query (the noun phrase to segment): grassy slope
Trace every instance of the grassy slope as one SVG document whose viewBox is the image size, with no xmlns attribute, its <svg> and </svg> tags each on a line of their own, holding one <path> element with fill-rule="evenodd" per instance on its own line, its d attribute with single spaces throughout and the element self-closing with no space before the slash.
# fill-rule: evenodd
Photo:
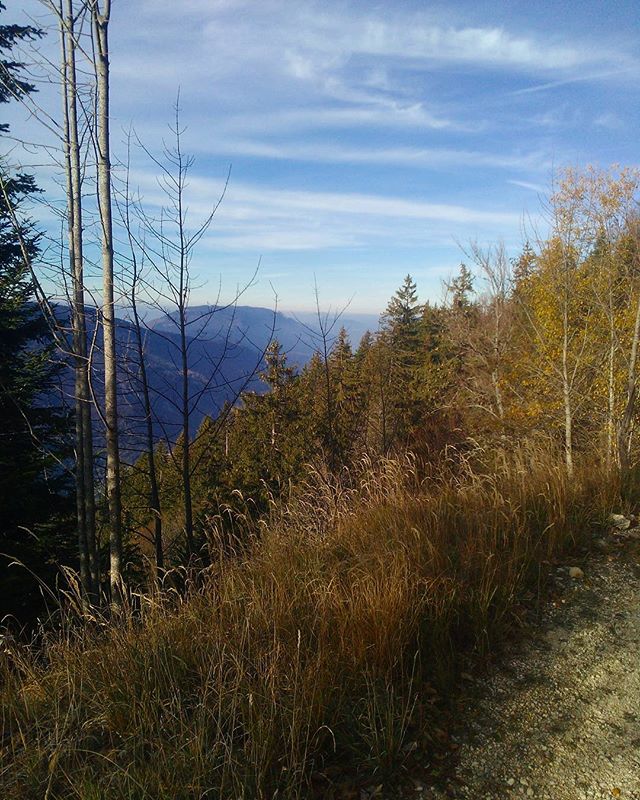
<svg viewBox="0 0 640 800">
<path fill-rule="evenodd" d="M 426 736 L 437 721 L 429 718 L 428 691 L 448 684 L 462 652 L 490 650 L 507 626 L 518 595 L 527 587 L 537 589 L 545 563 L 586 536 L 615 503 L 616 490 L 595 465 L 582 467 L 570 485 L 559 463 L 538 453 L 518 453 L 488 478 L 468 470 L 420 481 L 409 463 L 363 472 L 355 490 L 316 489 L 274 519 L 261 540 L 244 556 L 213 568 L 203 585 L 181 601 L 170 593 L 144 600 L 141 614 L 125 614 L 118 624 L 90 626 L 50 639 L 43 654 L 7 646 L 1 656 L 3 742 L 0 797 L 177 800 L 202 797 L 243 798 L 307 797 L 336 763 L 383 777 L 398 764 L 408 730 L 419 723 Z"/>
</svg>

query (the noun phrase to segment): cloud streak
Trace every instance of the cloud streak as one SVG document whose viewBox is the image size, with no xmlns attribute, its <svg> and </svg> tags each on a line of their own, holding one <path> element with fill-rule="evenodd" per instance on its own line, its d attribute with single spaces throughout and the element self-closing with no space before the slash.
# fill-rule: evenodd
<svg viewBox="0 0 640 800">
<path fill-rule="evenodd" d="M 371 164 L 442 170 L 476 168 L 519 169 L 539 171 L 547 171 L 552 164 L 552 155 L 540 151 L 525 153 L 496 153 L 467 150 L 458 150 L 445 147 L 422 148 L 412 147 L 391 147 L 387 148 L 357 147 L 335 144 L 287 142 L 279 143 L 238 139 L 217 139 L 205 145 L 207 152 L 265 159 L 286 160 L 342 164 Z"/>
<path fill-rule="evenodd" d="M 208 247 L 265 251 L 290 250 L 315 250 L 341 247 L 354 248 L 370 246 L 374 241 L 397 245 L 400 232 L 405 245 L 451 242 L 454 238 L 469 230 L 487 229 L 512 232 L 519 227 L 520 214 L 502 210 L 481 210 L 462 205 L 413 201 L 398 197 L 357 193 L 278 190 L 245 183 L 236 184 L 232 182 L 216 215 L 214 224 L 208 237 Z M 192 175 L 189 180 L 188 204 L 191 224 L 197 228 L 197 220 L 206 217 L 220 192 L 223 185 L 206 177 Z M 156 212 L 165 201 L 153 174 L 142 171 L 132 175 L 134 185 L 138 185 L 145 203 Z"/>
<path fill-rule="evenodd" d="M 598 82 L 609 78 L 630 75 L 638 71 L 638 65 L 633 65 L 618 69 L 594 72 L 586 74 L 576 75 L 566 78 L 547 82 L 516 90 L 509 93 L 515 96 L 526 95 L 550 90 L 563 87 L 574 84 Z"/>
</svg>

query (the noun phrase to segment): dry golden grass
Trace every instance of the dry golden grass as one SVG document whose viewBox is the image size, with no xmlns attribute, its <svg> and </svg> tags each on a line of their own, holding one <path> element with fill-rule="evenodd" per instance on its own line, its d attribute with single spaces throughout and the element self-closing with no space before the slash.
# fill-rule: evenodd
<svg viewBox="0 0 640 800">
<path fill-rule="evenodd" d="M 547 562 L 585 538 L 616 503 L 618 488 L 594 462 L 582 467 L 570 485 L 558 460 L 540 451 L 520 450 L 484 465 L 479 451 L 469 461 L 442 465 L 425 479 L 409 461 L 367 466 L 344 487 L 321 477 L 274 515 L 257 541 L 234 559 L 219 559 L 199 586 L 181 597 L 170 591 L 141 598 L 139 608 L 110 623 L 88 622 L 49 637 L 37 650 L 6 643 L 0 656 L 3 737 L 0 767 L 0 796 L 9 798 L 179 800 L 190 798 L 289 798 L 312 797 L 312 776 L 337 763 L 384 777 L 399 765 L 408 729 L 419 720 L 425 725 L 424 686 L 445 687 L 455 674 L 461 653 L 489 651 L 509 624 L 516 600 L 526 586 L 537 591 Z"/>
</svg>

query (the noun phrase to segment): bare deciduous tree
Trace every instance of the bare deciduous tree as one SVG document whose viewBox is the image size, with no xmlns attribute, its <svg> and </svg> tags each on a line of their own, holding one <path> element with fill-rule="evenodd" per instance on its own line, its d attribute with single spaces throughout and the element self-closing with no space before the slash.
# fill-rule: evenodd
<svg viewBox="0 0 640 800">
<path fill-rule="evenodd" d="M 112 208 L 110 139 L 109 126 L 110 122 L 109 51 L 109 29 L 111 6 L 110 0 L 104 0 L 102 9 L 98 0 L 91 0 L 90 7 L 94 32 L 97 109 L 96 130 L 97 184 L 102 246 L 102 319 L 103 333 L 105 405 L 104 414 L 106 429 L 106 486 L 109 511 L 110 557 L 110 582 L 112 601 L 116 598 L 121 583 L 122 533 L 118 418 L 117 364 L 114 293 L 114 254 Z"/>
<path fill-rule="evenodd" d="M 61 0 L 58 9 L 61 46 L 61 87 L 62 93 L 64 165 L 66 174 L 69 252 L 72 289 L 71 306 L 75 382 L 77 475 L 77 519 L 82 583 L 90 594 L 97 593 L 99 581 L 95 521 L 95 495 L 93 469 L 93 440 L 89 378 L 90 363 L 88 357 L 85 309 L 84 256 L 82 198 L 81 152 L 78 118 L 78 93 L 76 59 L 76 19 L 72 0 L 67 0 L 65 9 Z"/>
</svg>

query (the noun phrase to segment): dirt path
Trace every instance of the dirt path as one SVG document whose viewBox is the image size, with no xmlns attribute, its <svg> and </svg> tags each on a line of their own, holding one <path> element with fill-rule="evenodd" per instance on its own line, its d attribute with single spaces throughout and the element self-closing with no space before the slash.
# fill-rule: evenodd
<svg viewBox="0 0 640 800">
<path fill-rule="evenodd" d="M 427 798 L 459 797 L 477 800 L 526 796 L 542 800 L 580 800 L 619 797 L 623 800 L 640 800 L 640 573 L 635 538 L 640 537 L 640 529 L 621 535 L 612 533 L 608 540 L 600 540 L 599 545 L 606 552 L 585 562 L 583 577 L 569 578 L 569 565 L 559 570 L 556 579 L 558 594 L 555 607 L 550 607 L 533 639 L 519 645 L 497 671 L 486 679 L 474 680 L 475 696 L 465 713 L 467 733 L 461 736 L 460 759 L 450 793 L 444 794 L 418 786 L 415 797 Z M 619 541 L 627 536 L 624 546 Z"/>
</svg>

